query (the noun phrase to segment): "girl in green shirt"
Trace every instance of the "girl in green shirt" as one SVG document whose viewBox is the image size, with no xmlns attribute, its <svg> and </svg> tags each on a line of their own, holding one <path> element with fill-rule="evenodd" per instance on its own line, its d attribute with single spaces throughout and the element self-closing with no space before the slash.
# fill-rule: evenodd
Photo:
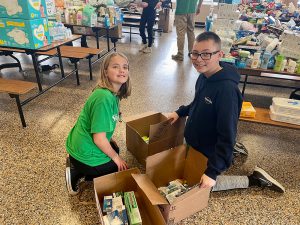
<svg viewBox="0 0 300 225">
<path fill-rule="evenodd" d="M 117 121 L 119 121 L 119 100 L 128 97 L 131 92 L 131 87 L 129 75 L 129 65 L 127 57 L 123 54 L 119 53 L 112 53 L 106 57 L 103 61 L 100 72 L 100 79 L 98 84 L 86 102 L 79 116 L 75 125 L 69 133 L 66 143 L 66 148 L 69 155 L 66 166 L 66 184 L 68 191 L 71 195 L 75 195 L 79 193 L 79 183 L 84 180 L 91 180 L 96 177 L 102 176 L 111 173 L 128 169 L 126 162 L 119 156 L 119 149 L 115 142 L 111 139 L 115 129 Z"/>
</svg>

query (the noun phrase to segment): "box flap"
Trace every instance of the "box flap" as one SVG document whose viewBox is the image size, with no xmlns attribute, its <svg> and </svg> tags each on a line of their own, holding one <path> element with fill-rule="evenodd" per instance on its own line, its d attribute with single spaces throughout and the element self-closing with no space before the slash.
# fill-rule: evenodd
<svg viewBox="0 0 300 225">
<path fill-rule="evenodd" d="M 167 119 L 160 122 L 159 123 L 150 125 L 149 138 L 149 144 L 160 140 L 170 138 L 168 137 L 178 136 L 178 132 L 183 131 L 184 129 L 186 118 L 184 117 L 180 117 L 175 123 L 171 125 L 171 119 Z"/>
<path fill-rule="evenodd" d="M 160 140 L 166 133 L 168 129 L 169 127 L 170 129 L 172 119 L 168 119 L 168 120 L 163 121 L 157 124 L 151 125 L 150 124 L 149 139 L 149 143 L 151 143 Z"/>
<path fill-rule="evenodd" d="M 150 125 L 159 123 L 162 121 L 164 121 L 168 119 L 163 115 L 160 113 L 155 113 L 150 115 L 135 119 L 135 120 L 128 121 L 126 124 L 128 126 L 132 129 L 136 131 L 141 137 L 144 136 L 149 136 L 150 126 Z"/>
<path fill-rule="evenodd" d="M 174 180 L 178 178 L 182 178 L 183 176 L 184 167 L 186 155 L 186 145 L 182 145 L 175 148 L 164 151 L 151 156 L 147 157 L 146 162 L 146 173 L 152 181 L 156 187 L 165 186 L 169 181 Z"/>
<path fill-rule="evenodd" d="M 138 185 L 148 198 L 153 206 L 154 205 L 168 204 L 167 200 L 160 194 L 157 188 L 149 178 L 146 174 L 132 174 L 132 176 Z"/>
<path fill-rule="evenodd" d="M 137 168 L 133 168 L 128 170 L 117 172 L 103 176 L 95 178 L 93 181 L 94 181 L 94 188 L 97 193 L 101 192 L 103 194 L 110 194 L 114 192 L 130 190 L 135 188 L 134 180 L 132 178 L 131 174 L 140 174 L 140 170 Z M 133 180 L 132 181 L 132 182 L 129 181 Z"/>
<path fill-rule="evenodd" d="M 191 147 L 189 147 L 188 150 L 186 161 L 184 169 L 184 177 L 188 184 L 189 185 L 191 186 L 196 184 L 199 183 L 201 178 L 205 171 L 207 167 L 207 156 L 206 158 L 203 154 L 196 150 Z"/>
</svg>

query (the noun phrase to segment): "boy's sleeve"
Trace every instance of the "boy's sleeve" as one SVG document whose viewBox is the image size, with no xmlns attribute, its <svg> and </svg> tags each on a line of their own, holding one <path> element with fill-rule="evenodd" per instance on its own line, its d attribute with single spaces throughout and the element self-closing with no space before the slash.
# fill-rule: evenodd
<svg viewBox="0 0 300 225">
<path fill-rule="evenodd" d="M 218 175 L 224 171 L 228 169 L 231 164 L 233 155 L 233 148 L 236 140 L 237 126 L 240 110 L 240 102 L 238 91 L 233 87 L 231 88 L 227 88 L 220 93 L 218 95 L 216 102 L 217 124 L 216 122 L 217 130 L 217 142 L 215 146 L 215 154 L 209 158 L 207 168 L 205 172 L 206 175 L 215 180 Z"/>
<path fill-rule="evenodd" d="M 91 133 L 109 132 L 113 131 L 113 120 L 112 115 L 113 117 L 112 107 L 110 102 L 108 98 L 104 98 L 99 101 L 96 101 L 92 107 L 91 112 L 90 118 L 91 120 Z"/>
</svg>

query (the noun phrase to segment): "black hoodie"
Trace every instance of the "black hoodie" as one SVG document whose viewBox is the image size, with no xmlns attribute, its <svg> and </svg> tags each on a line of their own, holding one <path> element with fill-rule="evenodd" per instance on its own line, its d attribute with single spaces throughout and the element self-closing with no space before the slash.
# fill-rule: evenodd
<svg viewBox="0 0 300 225">
<path fill-rule="evenodd" d="M 215 180 L 219 174 L 229 168 L 232 162 L 233 150 L 236 138 L 237 126 L 242 103 L 242 97 L 238 85 L 240 77 L 235 67 L 226 63 L 220 63 L 222 69 L 211 76 L 212 77 L 207 78 L 201 73 L 196 83 L 194 102 L 186 106 L 182 106 L 176 111 L 179 116 L 188 116 L 184 134 L 187 144 L 191 146 L 195 149 L 203 153 L 208 159 L 208 164 L 205 173 L 206 175 Z"/>
</svg>

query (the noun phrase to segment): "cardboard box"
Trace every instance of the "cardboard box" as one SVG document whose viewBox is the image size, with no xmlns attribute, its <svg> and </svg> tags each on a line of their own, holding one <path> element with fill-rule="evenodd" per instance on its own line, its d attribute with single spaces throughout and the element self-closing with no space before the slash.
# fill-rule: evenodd
<svg viewBox="0 0 300 225">
<path fill-rule="evenodd" d="M 50 44 L 50 37 L 48 27 L 48 23 L 47 19 L 24 20 L 22 19 L 10 19 L 4 18 L 5 26 L 2 28 L 0 25 L 0 32 L 3 33 L 4 31 L 4 39 L 7 43 L 7 46 L 33 49 L 37 49 L 45 46 Z"/>
<path fill-rule="evenodd" d="M 191 148 L 187 148 L 184 144 L 175 148 L 161 152 L 147 158 L 146 169 L 146 174 L 134 174 L 132 175 L 140 187 L 153 205 L 158 205 L 168 225 L 169 224 L 174 224 L 191 215 L 207 207 L 210 191 L 210 189 L 199 188 L 198 183 L 206 168 L 207 162 L 207 158 L 199 152 Z M 195 186 L 191 190 L 176 198 L 174 202 L 171 204 L 162 196 L 158 190 L 159 187 L 166 186 L 171 181 L 176 179 L 182 179 L 186 180 L 189 186 Z"/>
<path fill-rule="evenodd" d="M 159 113 L 150 113 L 147 115 L 135 116 L 135 119 L 126 119 L 126 144 L 128 151 L 130 151 L 142 165 L 145 165 L 145 161 L 147 157 L 182 144 L 183 143 L 185 122 L 185 118 L 180 118 L 172 125 L 169 123 L 172 122 L 166 118 L 163 114 Z M 149 136 L 149 143 L 147 143 L 141 138 L 144 136 Z"/>
<path fill-rule="evenodd" d="M 174 25 L 175 14 L 175 10 L 171 9 L 165 9 L 159 12 L 159 18 L 158 27 L 159 29 L 163 29 L 163 32 L 167 33 L 172 31 L 172 29 Z"/>
<path fill-rule="evenodd" d="M 30 19 L 45 18 L 47 14 L 46 9 L 46 5 L 45 0 L 0 0 L 0 17 L 6 18 L 25 19 Z"/>
<path fill-rule="evenodd" d="M 128 170 L 115 173 L 96 178 L 94 180 L 94 187 L 96 203 L 99 214 L 99 217 L 102 224 L 104 224 L 102 211 L 103 203 L 104 196 L 110 195 L 114 192 L 122 192 L 133 191 L 135 192 L 135 196 L 137 200 L 142 219 L 142 225 L 166 225 L 165 221 L 158 206 L 152 205 L 148 198 L 132 177 L 133 174 L 140 174 L 140 172 L 137 168 L 133 168 Z"/>
</svg>

